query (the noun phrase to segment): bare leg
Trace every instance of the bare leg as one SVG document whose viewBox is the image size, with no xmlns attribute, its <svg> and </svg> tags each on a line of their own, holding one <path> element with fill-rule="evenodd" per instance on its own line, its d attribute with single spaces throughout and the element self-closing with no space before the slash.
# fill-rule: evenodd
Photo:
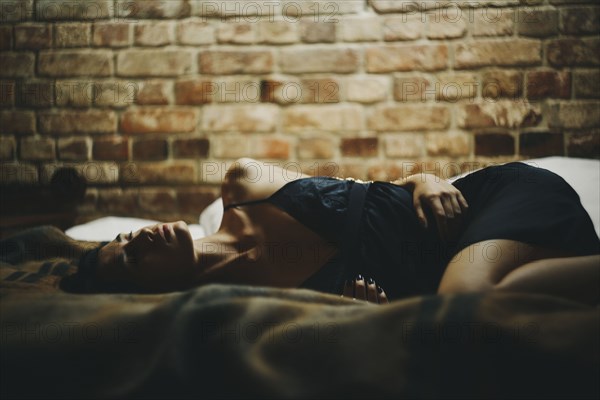
<svg viewBox="0 0 600 400">
<path fill-rule="evenodd" d="M 524 265 L 509 273 L 496 285 L 496 289 L 507 291 L 522 291 L 554 295 L 567 298 L 596 306 L 600 301 L 600 254 L 592 256 L 559 258 L 539 260 Z"/>
<path fill-rule="evenodd" d="M 471 245 L 457 254 L 449 264 L 442 278 L 438 291 L 440 293 L 449 293 L 493 290 L 520 291 L 552 294 L 594 304 L 594 297 L 597 301 L 599 265 L 598 256 L 584 257 L 572 257 L 563 251 L 535 246 L 511 240 L 490 240 Z"/>
</svg>

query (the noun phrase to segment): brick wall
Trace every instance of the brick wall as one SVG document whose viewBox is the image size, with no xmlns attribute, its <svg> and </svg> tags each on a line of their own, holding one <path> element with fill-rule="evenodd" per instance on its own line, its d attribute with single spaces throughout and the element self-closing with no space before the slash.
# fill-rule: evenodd
<svg viewBox="0 0 600 400">
<path fill-rule="evenodd" d="M 598 158 L 600 154 L 599 82 L 600 46 L 600 8 L 595 1 L 539 0 L 470 1 L 334 0 L 187 0 L 17 0 L 0 0 L 0 152 L 2 184 L 21 182 L 45 184 L 58 166 L 76 166 L 91 184 L 80 212 L 84 220 L 104 213 L 169 219 L 180 216 L 193 222 L 201 210 L 218 194 L 218 185 L 227 166 L 238 157 L 247 156 L 262 160 L 265 174 L 272 163 L 303 172 L 386 180 L 422 169 L 445 175 L 467 168 L 518 159 L 555 155 Z"/>
</svg>

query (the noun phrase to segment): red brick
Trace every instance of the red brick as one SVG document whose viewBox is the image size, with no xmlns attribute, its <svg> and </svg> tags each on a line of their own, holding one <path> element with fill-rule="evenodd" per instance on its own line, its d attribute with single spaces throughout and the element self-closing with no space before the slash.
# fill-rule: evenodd
<svg viewBox="0 0 600 400">
<path fill-rule="evenodd" d="M 83 80 L 56 80 L 54 89 L 56 106 L 65 107 L 90 107 L 94 98 L 94 82 Z"/>
<path fill-rule="evenodd" d="M 439 85 L 432 77 L 425 75 L 414 75 L 398 75 L 394 80 L 394 97 L 396 101 L 402 102 L 419 101 L 423 102 L 435 99 L 437 95 L 436 84 Z"/>
<path fill-rule="evenodd" d="M 574 72 L 574 91 L 575 97 L 580 98 L 600 98 L 600 71 L 596 70 L 584 71 L 579 70 Z"/>
<path fill-rule="evenodd" d="M 135 19 L 179 19 L 191 16 L 191 6 L 189 0 L 171 0 L 167 1 L 159 0 L 117 0 L 116 9 L 116 14 L 118 17 Z"/>
<path fill-rule="evenodd" d="M 384 136 L 385 157 L 404 158 L 412 158 L 422 156 L 422 150 L 424 147 L 424 139 L 422 134 L 394 134 Z"/>
<path fill-rule="evenodd" d="M 93 158 L 99 160 L 127 161 L 129 157 L 129 146 L 127 138 L 116 136 L 100 138 L 94 140 L 93 151 Z"/>
<path fill-rule="evenodd" d="M 188 73 L 192 71 L 192 62 L 191 53 L 185 50 L 163 50 L 148 49 L 146 50 L 128 50 L 119 52 L 117 56 L 117 75 L 127 77 L 146 77 L 150 76 L 157 77 L 179 76 Z"/>
<path fill-rule="evenodd" d="M 300 20 L 300 30 L 301 40 L 306 43 L 334 43 L 336 40 L 336 23 L 324 21 Z"/>
<path fill-rule="evenodd" d="M 551 103 L 546 114 L 548 121 L 548 126 L 552 128 L 591 128 L 600 126 L 600 103 L 592 101 L 572 101 L 570 102 L 565 102 Z"/>
<path fill-rule="evenodd" d="M 542 8 L 538 9 L 522 11 L 519 16 L 518 29 L 518 34 L 522 36 L 539 37 L 546 37 L 556 35 L 558 32 L 558 10 L 551 8 Z"/>
<path fill-rule="evenodd" d="M 519 137 L 520 146 L 520 154 L 524 156 L 531 157 L 560 156 L 564 155 L 564 138 L 562 133 L 542 133 L 534 132 L 532 133 L 521 133 Z"/>
<path fill-rule="evenodd" d="M 383 22 L 383 30 L 384 40 L 389 42 L 394 41 L 415 40 L 420 38 L 423 34 L 424 29 L 426 25 L 423 21 L 420 15 L 414 14 L 404 14 L 400 16 L 393 16 L 385 18 Z"/>
<path fill-rule="evenodd" d="M 181 105 L 199 105 L 209 103 L 213 101 L 213 95 L 216 91 L 216 84 L 213 84 L 212 80 L 202 79 L 186 79 L 188 80 L 178 81 L 175 84 L 175 103 Z"/>
<path fill-rule="evenodd" d="M 527 97 L 530 99 L 553 98 L 570 98 L 571 92 L 571 77 L 570 72 L 566 71 L 561 72 L 555 71 L 532 71 L 527 74 Z"/>
<path fill-rule="evenodd" d="M 39 182 L 39 176 L 37 166 L 21 163 L 16 164 L 10 163 L 0 163 L 0 183 L 4 184 L 15 183 L 20 183 L 33 184 Z"/>
<path fill-rule="evenodd" d="M 54 160 L 56 156 L 54 139 L 48 138 L 30 138 L 21 138 L 20 145 L 20 160 L 27 160 L 40 161 L 45 160 Z"/>
<path fill-rule="evenodd" d="M 144 163 L 139 163 L 135 164 L 135 168 L 132 175 L 139 184 L 188 184 L 196 182 L 197 170 L 196 161 L 176 161 L 169 163 L 160 162 Z"/>
<path fill-rule="evenodd" d="M 250 140 L 248 135 L 232 134 L 227 134 L 225 135 L 219 135 L 211 139 L 211 150 L 212 156 L 216 158 L 235 159 L 248 156 L 251 152 L 250 147 Z"/>
<path fill-rule="evenodd" d="M 515 141 L 513 136 L 508 133 L 484 133 L 475 135 L 475 156 L 492 156 L 515 155 Z"/>
<path fill-rule="evenodd" d="M 5 136 L 0 136 L 0 160 L 5 161 L 9 160 L 13 160 L 15 155 L 16 149 L 16 144 L 14 138 Z"/>
<path fill-rule="evenodd" d="M 329 159 L 334 157 L 335 153 L 335 144 L 334 140 L 330 138 L 314 137 L 304 138 L 299 140 L 297 147 L 298 157 L 302 159 Z"/>
<path fill-rule="evenodd" d="M 447 129 L 450 123 L 450 115 L 448 110 L 445 106 L 417 104 L 387 105 L 388 104 L 374 107 L 367 121 L 368 128 L 379 132 L 387 132 L 419 131 Z"/>
<path fill-rule="evenodd" d="M 172 211 L 176 209 L 177 205 L 176 193 L 173 189 L 163 188 L 143 188 L 139 190 L 139 205 L 142 210 L 153 212 Z"/>
<path fill-rule="evenodd" d="M 182 212 L 193 213 L 197 216 L 198 215 L 219 196 L 218 188 L 202 186 L 196 187 L 183 187 L 177 189 L 177 197 L 178 209 Z"/>
<path fill-rule="evenodd" d="M 112 215 L 117 215 L 130 216 L 135 214 L 139 210 L 138 197 L 138 190 L 123 190 L 119 188 L 102 188 L 98 190 L 97 206 L 99 211 Z"/>
<path fill-rule="evenodd" d="M 198 115 L 197 110 L 186 108 L 175 109 L 165 108 L 154 108 L 142 109 L 128 110 L 123 113 L 121 121 L 120 128 L 123 132 L 135 134 L 138 133 L 168 133 L 193 132 L 196 128 L 198 121 Z"/>
<path fill-rule="evenodd" d="M 145 80 L 139 85 L 135 103 L 142 105 L 166 105 L 170 103 L 169 94 L 172 88 L 170 83 L 163 81 L 157 81 Z"/>
<path fill-rule="evenodd" d="M 136 82 L 116 80 L 108 80 L 108 81 L 95 82 L 93 86 L 94 92 L 93 96 L 94 106 L 101 107 L 124 108 L 129 106 L 135 102 L 139 88 L 139 84 Z"/>
<path fill-rule="evenodd" d="M 64 111 L 56 112 L 44 112 L 38 114 L 39 122 L 39 128 L 42 133 L 49 134 L 68 135 L 77 134 L 114 133 L 116 130 L 116 123 L 117 119 L 114 111 L 104 110 L 70 111 Z"/>
<path fill-rule="evenodd" d="M 96 0 L 92 2 L 67 0 L 36 0 L 35 15 L 37 20 L 46 21 L 67 21 L 107 19 L 112 17 L 113 3 L 111 0 Z"/>
<path fill-rule="evenodd" d="M 357 51 L 352 49 L 328 49 L 320 48 L 316 49 L 310 48 L 293 49 L 284 49 L 281 51 L 280 64 L 281 70 L 286 73 L 315 73 L 319 72 L 342 73 L 347 73 L 356 72 L 359 66 L 359 55 Z"/>
<path fill-rule="evenodd" d="M 55 27 L 55 46 L 60 47 L 88 47 L 91 39 L 91 24 L 73 23 L 68 23 L 66 24 L 57 24 Z"/>
<path fill-rule="evenodd" d="M 283 110 L 282 125 L 284 131 L 294 132 L 305 131 L 354 132 L 362 129 L 363 120 L 363 114 L 362 107 L 357 105 L 339 104 L 332 104 L 330 105 L 303 105 L 287 107 Z"/>
<path fill-rule="evenodd" d="M 113 71 L 112 55 L 110 51 L 101 50 L 87 51 L 82 50 L 80 51 L 66 50 L 64 51 L 46 51 L 40 52 L 38 60 L 38 73 L 41 75 L 55 77 L 96 76 L 101 77 L 110 76 Z"/>
<path fill-rule="evenodd" d="M 320 79 L 304 79 L 301 81 L 302 101 L 304 103 L 336 103 L 340 102 L 340 83 L 334 78 L 322 78 Z"/>
<path fill-rule="evenodd" d="M 0 26 L 0 50 L 10 50 L 12 49 L 13 41 L 13 27 L 10 25 L 2 25 L 4 26 Z"/>
<path fill-rule="evenodd" d="M 0 69 L 0 77 L 13 78 L 24 78 L 32 76 L 34 72 L 34 65 L 35 59 L 33 54 L 31 53 L 2 52 L 0 55 L 0 65 L 3 65 Z"/>
<path fill-rule="evenodd" d="M 460 69 L 469 68 L 475 68 L 493 65 L 504 66 L 520 66 L 537 65 L 541 63 L 541 42 L 537 40 L 527 39 L 512 39 L 508 40 L 482 40 L 457 44 L 455 50 L 455 67 Z"/>
<path fill-rule="evenodd" d="M 15 104 L 16 90 L 16 84 L 15 80 L 0 80 L 0 107 L 11 108 Z"/>
<path fill-rule="evenodd" d="M 568 135 L 567 145 L 568 157 L 594 158 L 600 158 L 600 130 L 596 129 L 594 130 L 590 130 L 574 132 Z"/>
<path fill-rule="evenodd" d="M 112 47 L 116 48 L 129 46 L 130 42 L 130 23 L 116 23 L 108 22 L 106 23 L 95 23 L 93 27 L 93 33 L 92 42 L 95 47 Z"/>
<path fill-rule="evenodd" d="M 467 31 L 467 23 L 466 25 L 467 18 L 460 17 L 460 11 L 458 19 L 454 16 L 449 18 L 430 18 L 427 34 L 427 38 L 432 39 L 450 39 L 461 38 L 465 36 Z"/>
<path fill-rule="evenodd" d="M 52 82 L 44 81 L 28 80 L 17 85 L 16 92 L 16 102 L 18 106 L 30 108 L 47 108 L 52 106 L 54 95 Z"/>
<path fill-rule="evenodd" d="M 200 52 L 198 59 L 199 68 L 202 73 L 207 74 L 260 74 L 273 72 L 274 63 L 273 54 L 269 51 L 260 50 L 230 51 L 211 51 Z"/>
<path fill-rule="evenodd" d="M 205 138 L 185 138 L 174 140 L 172 144 L 173 158 L 191 158 L 195 159 L 200 158 L 205 158 L 208 156 L 209 146 L 209 140 Z"/>
<path fill-rule="evenodd" d="M 377 157 L 379 152 L 378 151 L 378 138 L 343 138 L 341 144 L 341 152 L 342 156 L 355 157 Z"/>
<path fill-rule="evenodd" d="M 517 98 L 522 95 L 523 87 L 523 73 L 519 71 L 503 70 L 492 70 L 484 73 L 482 80 L 482 96 L 489 98 L 497 98 L 506 97 Z"/>
<path fill-rule="evenodd" d="M 368 72 L 375 73 L 422 70 L 429 71 L 446 69 L 448 61 L 448 48 L 444 45 L 401 45 L 373 46 L 366 49 L 366 68 Z"/>
<path fill-rule="evenodd" d="M 260 81 L 260 101 L 266 103 L 289 104 L 298 103 L 302 101 L 303 95 L 302 83 L 298 78 L 290 76 L 271 76 L 268 78 Z"/>
<path fill-rule="evenodd" d="M 119 182 L 119 177 L 120 173 L 119 166 L 114 162 L 108 162 L 88 161 L 83 163 L 71 164 L 84 178 L 88 183 L 89 185 L 106 184 L 115 184 Z M 46 174 L 47 176 L 51 176 L 51 174 Z"/>
<path fill-rule="evenodd" d="M 374 165 L 370 165 L 367 172 L 367 179 L 373 180 L 384 181 L 390 181 L 398 179 L 403 177 L 403 173 L 402 164 L 398 165 L 398 163 L 392 162 L 381 162 Z M 411 170 L 411 173 L 416 173 L 416 170 Z"/>
<path fill-rule="evenodd" d="M 213 79 L 209 84 L 205 84 L 203 89 L 207 92 L 203 97 L 210 99 L 215 102 L 238 103 L 259 103 L 261 100 L 261 84 L 258 78 L 242 76 L 225 76 L 218 79 Z"/>
<path fill-rule="evenodd" d="M 259 22 L 258 29 L 259 34 L 258 38 L 261 43 L 278 44 L 291 44 L 299 41 L 298 23 L 286 21 L 283 21 L 263 21 Z"/>
<path fill-rule="evenodd" d="M 435 83 L 436 100 L 439 100 L 454 103 L 462 99 L 471 99 L 477 97 L 477 87 L 479 86 L 479 82 L 478 78 L 475 74 L 462 72 L 453 72 L 451 73 L 442 73 L 436 76 L 437 81 Z"/>
<path fill-rule="evenodd" d="M 600 40 L 596 38 L 581 39 L 569 38 L 563 38 L 550 41 L 547 46 L 547 57 L 548 61 L 551 65 L 560 67 L 565 66 L 593 66 L 600 65 Z"/>
<path fill-rule="evenodd" d="M 465 104 L 460 106 L 457 110 L 457 123 L 460 128 L 477 128 L 500 127 L 512 128 L 537 125 L 541 119 L 541 110 L 536 106 L 521 101 L 503 100 L 477 104 Z"/>
<path fill-rule="evenodd" d="M 280 159 L 287 160 L 290 156 L 290 144 L 288 140 L 280 137 L 273 137 L 262 135 L 258 135 L 251 139 L 250 143 L 251 153 L 251 157 L 269 159 Z"/>
<path fill-rule="evenodd" d="M 383 36 L 382 22 L 379 18 L 370 16 L 364 17 L 350 17 L 340 21 L 339 29 L 340 39 L 347 42 L 359 42 L 380 41 Z"/>
<path fill-rule="evenodd" d="M 509 36 L 513 34 L 515 17 L 513 9 L 503 8 L 482 8 L 484 9 L 477 10 L 470 14 L 470 11 L 463 10 L 465 17 L 473 20 L 473 28 L 472 32 L 473 36 Z"/>
<path fill-rule="evenodd" d="M 348 14 L 357 14 L 362 12 L 364 7 L 363 1 L 332 0 L 318 1 L 307 1 L 285 0 L 280 3 L 283 6 L 281 11 L 282 15 L 288 17 L 287 20 L 294 21 L 298 20 L 302 17 L 306 17 L 311 16 L 315 19 L 324 20 L 337 20 L 335 17 Z M 267 13 L 271 10 L 268 6 L 260 7 L 263 12 L 262 14 Z M 243 7 L 238 7 L 243 15 L 247 15 Z"/>
<path fill-rule="evenodd" d="M 49 48 L 52 44 L 52 33 L 50 25 L 38 24 L 29 24 L 16 25 L 14 29 L 15 41 L 15 49 L 28 49 L 32 50 Z"/>
<path fill-rule="evenodd" d="M 168 144 L 166 140 L 160 139 L 148 139 L 146 140 L 137 140 L 133 142 L 132 152 L 134 160 L 147 160 L 154 161 L 163 160 L 167 158 L 168 154 Z"/>
<path fill-rule="evenodd" d="M 427 152 L 429 156 L 441 157 L 445 156 L 452 157 L 469 156 L 471 148 L 470 143 L 470 138 L 467 134 L 453 133 L 432 133 L 427 135 L 425 140 Z"/>
<path fill-rule="evenodd" d="M 390 79 L 386 76 L 372 76 L 360 77 L 350 77 L 343 83 L 346 90 L 346 100 L 349 101 L 368 104 L 383 101 L 388 98 L 390 85 Z"/>
<path fill-rule="evenodd" d="M 30 111 L 11 110 L 9 111 L 0 111 L 0 134 L 33 134 L 35 131 L 35 114 Z"/>
<path fill-rule="evenodd" d="M 91 147 L 91 141 L 86 138 L 75 137 L 71 138 L 58 138 L 58 150 L 59 158 L 63 160 L 82 161 L 90 159 Z"/>
<path fill-rule="evenodd" d="M 222 132 L 228 131 L 237 132 L 273 132 L 276 127 L 279 110 L 277 106 L 269 104 L 251 104 L 247 105 L 239 104 L 233 105 L 212 105 L 203 107 L 202 128 L 203 131 Z"/>
<path fill-rule="evenodd" d="M 170 23 L 166 21 L 155 22 L 154 21 L 149 23 L 143 22 L 139 23 L 134 26 L 134 40 L 136 45 L 141 46 L 162 46 L 170 44 L 173 42 L 172 31 L 172 27 Z"/>
<path fill-rule="evenodd" d="M 217 29 L 217 39 L 220 44 L 252 44 L 258 41 L 258 33 L 256 23 L 228 21 L 220 24 Z"/>
<path fill-rule="evenodd" d="M 195 45 L 195 46 L 212 44 L 216 42 L 215 33 L 215 27 L 208 22 L 200 19 L 187 19 L 183 21 L 179 21 L 176 25 L 177 33 L 177 39 L 179 44 L 188 45 Z"/>
<path fill-rule="evenodd" d="M 584 34 L 597 35 L 600 30 L 600 8 L 596 7 L 588 7 L 579 6 L 575 7 L 563 8 L 560 11 L 560 29 L 562 33 L 580 35 Z"/>
</svg>

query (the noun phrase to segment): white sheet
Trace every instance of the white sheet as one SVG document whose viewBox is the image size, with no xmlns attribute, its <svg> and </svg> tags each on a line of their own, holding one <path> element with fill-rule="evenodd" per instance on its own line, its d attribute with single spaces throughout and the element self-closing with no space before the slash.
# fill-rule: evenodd
<svg viewBox="0 0 600 400">
<path fill-rule="evenodd" d="M 529 164 L 550 170 L 563 177 L 578 193 L 584 207 L 593 221 L 596 232 L 600 237 L 600 161 L 595 160 L 560 157 L 548 157 L 525 161 Z M 120 232 L 127 232 L 157 223 L 157 221 L 132 218 L 106 217 L 85 224 L 73 227 L 65 232 L 70 236 L 79 240 L 88 240 L 99 241 L 112 240 Z M 223 213 L 223 206 L 222 199 L 218 198 L 202 212 L 199 218 L 199 225 L 189 225 L 194 239 L 215 233 L 219 228 Z"/>
<path fill-rule="evenodd" d="M 136 231 L 144 227 L 159 223 L 159 221 L 134 218 L 108 216 L 84 224 L 75 226 L 65 231 L 67 235 L 77 240 L 94 241 L 112 241 L 119 233 L 124 232 Z M 193 239 L 197 239 L 206 236 L 204 229 L 199 224 L 188 224 Z"/>
</svg>

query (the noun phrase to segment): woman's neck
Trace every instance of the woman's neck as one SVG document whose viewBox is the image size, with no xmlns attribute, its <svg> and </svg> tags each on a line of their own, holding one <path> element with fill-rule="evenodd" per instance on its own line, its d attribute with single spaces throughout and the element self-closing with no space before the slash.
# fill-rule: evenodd
<svg viewBox="0 0 600 400">
<path fill-rule="evenodd" d="M 199 279 L 202 281 L 215 274 L 222 275 L 217 271 L 229 269 L 226 267 L 237 262 L 245 260 L 252 259 L 252 251 L 256 246 L 255 241 L 250 238 L 241 239 L 236 235 L 225 230 L 221 230 L 212 235 L 198 239 L 194 241 L 194 246 L 196 265 L 199 271 Z"/>
</svg>

